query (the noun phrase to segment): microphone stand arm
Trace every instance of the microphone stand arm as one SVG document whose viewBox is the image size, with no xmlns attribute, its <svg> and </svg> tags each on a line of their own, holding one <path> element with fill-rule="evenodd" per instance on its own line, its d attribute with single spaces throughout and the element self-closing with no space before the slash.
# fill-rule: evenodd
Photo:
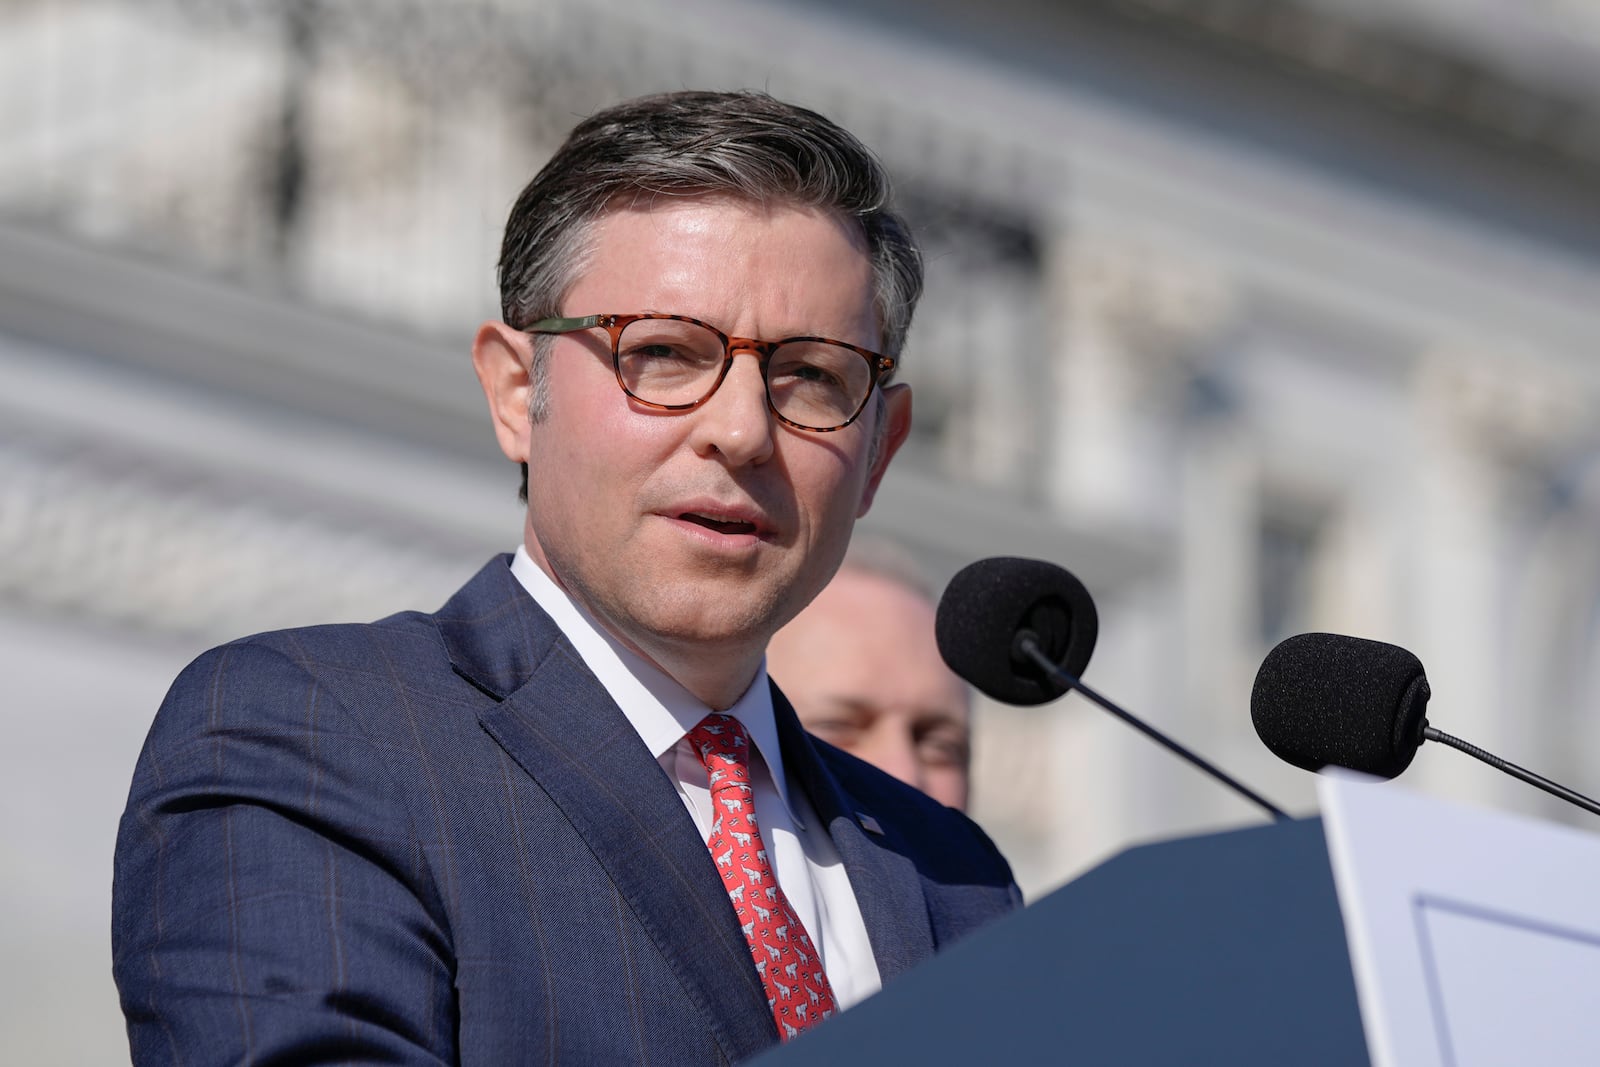
<svg viewBox="0 0 1600 1067">
<path fill-rule="evenodd" d="M 1524 768 L 1428 725 L 1423 731 L 1425 740 L 1438 741 L 1472 756 L 1525 782 L 1573 804 L 1593 814 L 1600 815 L 1600 803 Z"/>
<path fill-rule="evenodd" d="M 1154 741 L 1227 786 L 1261 808 L 1277 821 L 1289 820 L 1290 816 L 1258 794 L 1189 749 L 1119 707 L 1076 677 L 1061 668 L 1045 655 L 1031 633 L 1019 633 L 1014 649 L 1068 690 L 1075 689 L 1100 707 L 1141 732 Z"/>
</svg>

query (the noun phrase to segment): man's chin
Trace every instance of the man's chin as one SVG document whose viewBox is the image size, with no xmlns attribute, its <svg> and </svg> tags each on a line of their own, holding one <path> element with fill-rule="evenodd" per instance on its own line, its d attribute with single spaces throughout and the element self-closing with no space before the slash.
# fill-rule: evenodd
<svg viewBox="0 0 1600 1067">
<path fill-rule="evenodd" d="M 696 590 L 703 594 L 692 603 L 665 604 L 643 621 L 657 638 L 674 645 L 692 645 L 706 651 L 754 648 L 764 650 L 768 640 L 781 624 L 777 612 L 766 597 L 752 591 L 735 588 L 727 590 Z"/>
<path fill-rule="evenodd" d="M 764 619 L 744 619 L 723 617 L 718 619 L 668 620 L 653 628 L 655 635 L 663 642 L 678 646 L 693 646 L 708 655 L 723 651 L 737 652 L 749 649 L 764 650 L 767 642 L 776 628 Z"/>
</svg>

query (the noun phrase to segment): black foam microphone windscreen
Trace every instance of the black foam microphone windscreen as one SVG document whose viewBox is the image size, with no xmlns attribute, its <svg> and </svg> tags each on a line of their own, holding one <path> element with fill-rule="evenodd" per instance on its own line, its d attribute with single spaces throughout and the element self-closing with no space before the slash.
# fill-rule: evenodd
<svg viewBox="0 0 1600 1067">
<path fill-rule="evenodd" d="M 1099 624 L 1092 597 L 1077 578 L 1061 567 L 1043 561 L 1010 557 L 994 557 L 972 563 L 953 576 L 938 605 L 935 636 L 944 661 L 959 675 L 991 698 L 1017 705 L 1036 705 L 1058 698 L 1066 690 L 1016 650 L 1020 635 L 1031 634 L 1046 657 L 1072 676 L 1080 677 L 1092 654 Z"/>
<path fill-rule="evenodd" d="M 1273 753 L 1293 765 L 1313 771 L 1333 764 L 1385 778 L 1395 777 L 1407 768 L 1424 738 L 1426 704 L 1431 693 L 1420 661 L 1411 652 L 1391 644 L 1326 633 L 1305 633 L 1284 640 L 1269 653 L 1258 671 L 1251 698 L 1252 719 L 1259 737 Z"/>
</svg>

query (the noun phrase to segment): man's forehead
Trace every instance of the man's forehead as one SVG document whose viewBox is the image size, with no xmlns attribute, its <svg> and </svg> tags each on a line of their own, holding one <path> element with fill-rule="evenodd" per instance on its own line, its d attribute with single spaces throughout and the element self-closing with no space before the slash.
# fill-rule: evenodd
<svg viewBox="0 0 1600 1067">
<path fill-rule="evenodd" d="M 869 601 L 892 605 L 905 614 L 932 617 L 936 610 L 936 604 L 926 591 L 916 587 L 901 577 L 846 561 L 835 576 L 832 586 L 836 594 L 854 601 Z"/>
<path fill-rule="evenodd" d="M 696 315 L 723 329 L 733 325 L 718 319 L 726 302 L 739 303 L 742 290 L 772 312 L 788 306 L 801 333 L 823 332 L 873 349 L 882 341 L 874 266 L 860 221 L 838 212 L 786 199 L 756 200 L 720 193 L 685 195 L 641 193 L 617 198 L 586 228 L 561 301 L 564 314 L 656 311 Z M 595 288 L 628 294 L 629 307 L 575 307 L 568 298 Z M 717 262 L 750 264 L 745 272 L 716 269 Z M 707 258 L 706 250 L 725 247 L 733 259 Z M 817 307 L 825 308 L 831 324 L 815 321 Z M 670 297 L 678 301 L 671 306 L 653 306 Z M 699 307 L 699 296 L 711 298 Z"/>
<path fill-rule="evenodd" d="M 779 638 L 797 637 L 847 651 L 868 646 L 895 650 L 924 661 L 937 656 L 934 639 L 935 606 L 919 591 L 894 578 L 846 565 L 787 628 Z"/>
</svg>

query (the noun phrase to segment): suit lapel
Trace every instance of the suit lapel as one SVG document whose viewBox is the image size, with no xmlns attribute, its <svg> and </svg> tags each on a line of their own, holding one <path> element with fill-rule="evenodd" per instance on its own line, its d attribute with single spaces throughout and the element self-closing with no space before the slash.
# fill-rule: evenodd
<svg viewBox="0 0 1600 1067">
<path fill-rule="evenodd" d="M 787 776 L 804 789 L 843 861 L 867 931 L 881 978 L 885 984 L 908 968 L 931 957 L 934 949 L 932 931 L 921 879 L 891 820 L 873 821 L 883 833 L 871 834 L 862 827 L 861 818 L 874 816 L 851 797 L 828 770 L 784 695 L 773 685 L 773 703 Z"/>
<path fill-rule="evenodd" d="M 771 1045 L 776 1030 L 734 911 L 708 852 L 673 785 L 620 710 L 552 622 L 526 593 L 503 560 L 492 562 L 455 600 L 464 600 L 478 587 L 472 607 L 452 601 L 453 621 L 440 614 L 440 625 L 457 671 L 501 701 L 479 715 L 483 727 L 538 784 L 576 830 L 650 937 L 670 961 L 730 1060 L 742 1060 Z"/>
</svg>

